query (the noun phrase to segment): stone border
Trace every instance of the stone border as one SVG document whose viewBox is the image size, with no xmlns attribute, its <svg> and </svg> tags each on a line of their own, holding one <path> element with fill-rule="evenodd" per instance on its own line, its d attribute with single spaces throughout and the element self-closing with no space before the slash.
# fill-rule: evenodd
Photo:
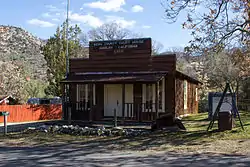
<svg viewBox="0 0 250 167">
<path fill-rule="evenodd" d="M 29 127 L 38 127 L 44 125 L 67 125 L 68 123 L 67 121 L 63 120 L 52 120 L 48 121 L 40 121 L 34 122 L 16 123 L 9 123 L 7 129 L 8 133 L 19 132 L 23 131 Z M 98 121 L 90 123 L 91 122 L 79 121 L 72 121 L 71 125 L 78 125 L 81 127 L 86 127 L 84 126 L 91 127 L 97 127 L 102 126 L 109 127 L 113 127 L 113 122 L 111 121 Z M 151 129 L 150 124 L 151 123 L 141 123 L 127 122 L 124 124 L 120 124 L 122 123 L 118 122 L 118 126 L 124 126 L 128 128 L 145 129 Z M 4 133 L 4 126 L 2 125 L 0 125 L 0 134 L 3 133 Z"/>
</svg>

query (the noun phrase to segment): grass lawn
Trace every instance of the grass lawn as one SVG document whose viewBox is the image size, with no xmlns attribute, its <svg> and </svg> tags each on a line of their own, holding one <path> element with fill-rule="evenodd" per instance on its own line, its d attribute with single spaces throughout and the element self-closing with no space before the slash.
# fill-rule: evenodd
<svg viewBox="0 0 250 167">
<path fill-rule="evenodd" d="M 186 152 L 196 152 L 200 153 L 205 152 L 228 153 L 239 153 L 246 154 L 250 153 L 248 149 L 250 146 L 250 112 L 241 112 L 241 117 L 245 130 L 243 131 L 240 126 L 238 119 L 235 120 L 236 126 L 232 131 L 220 132 L 215 131 L 217 128 L 217 120 L 215 123 L 212 131 L 208 132 L 206 130 L 209 124 L 207 117 L 207 113 L 194 115 L 183 118 L 183 122 L 188 131 L 174 132 L 155 132 L 148 136 L 143 136 L 130 138 L 126 137 L 89 137 L 81 136 L 59 135 L 40 133 L 27 134 L 19 133 L 9 134 L 7 137 L 0 135 L 0 145 L 23 146 L 49 145 L 62 144 L 76 144 L 80 145 L 91 144 L 97 144 L 98 146 L 102 146 L 108 149 L 139 151 L 163 151 Z"/>
</svg>

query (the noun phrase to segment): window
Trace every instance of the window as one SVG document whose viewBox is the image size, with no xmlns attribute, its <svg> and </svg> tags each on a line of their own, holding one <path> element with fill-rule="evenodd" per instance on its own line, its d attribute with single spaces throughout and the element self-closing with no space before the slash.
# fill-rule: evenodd
<svg viewBox="0 0 250 167">
<path fill-rule="evenodd" d="M 187 99 L 188 87 L 188 85 L 186 80 L 184 80 L 184 109 L 187 109 L 187 103 L 188 105 L 187 101 L 188 97 Z"/>
<path fill-rule="evenodd" d="M 88 85 L 86 84 L 84 85 L 77 85 L 77 110 L 86 110 L 88 107 L 89 106 L 88 101 Z"/>
<path fill-rule="evenodd" d="M 88 85 L 77 85 L 77 91 L 78 95 L 77 98 L 77 102 L 83 102 L 87 101 L 86 92 L 86 86 Z"/>
<path fill-rule="evenodd" d="M 93 101 L 91 96 L 94 94 L 92 94 L 93 90 L 93 87 L 89 85 L 87 85 L 87 98 L 88 104 L 88 108 L 90 108 L 90 104 L 94 104 L 91 102 Z"/>
<path fill-rule="evenodd" d="M 195 100 L 198 101 L 198 88 L 196 88 L 195 91 Z"/>
</svg>

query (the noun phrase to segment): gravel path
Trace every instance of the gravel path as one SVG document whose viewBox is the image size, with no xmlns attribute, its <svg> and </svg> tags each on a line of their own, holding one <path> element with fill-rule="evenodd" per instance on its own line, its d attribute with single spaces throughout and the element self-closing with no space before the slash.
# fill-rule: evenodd
<svg viewBox="0 0 250 167">
<path fill-rule="evenodd" d="M 47 146 L 41 147 L 8 147 L 0 146 L 0 167 L 9 167 L 34 166 L 38 167 L 43 166 L 54 166 L 52 167 L 61 166 L 75 166 L 98 167 L 102 166 L 107 167 L 120 166 L 129 167 L 136 166 L 134 167 L 141 166 L 145 167 L 152 166 L 156 167 L 165 166 L 190 166 L 194 167 L 201 166 L 225 166 L 229 167 L 234 166 L 250 166 L 250 156 L 236 155 L 208 154 L 188 154 L 166 153 L 158 153 L 134 152 L 112 151 L 107 150 L 103 147 L 99 147 L 98 143 L 90 145 L 68 144 L 59 145 L 51 147 Z"/>
</svg>

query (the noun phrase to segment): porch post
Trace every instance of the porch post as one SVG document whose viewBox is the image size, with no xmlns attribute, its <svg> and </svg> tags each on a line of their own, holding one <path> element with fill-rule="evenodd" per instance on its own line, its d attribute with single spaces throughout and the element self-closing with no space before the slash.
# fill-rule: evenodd
<svg viewBox="0 0 250 167">
<path fill-rule="evenodd" d="M 125 84 L 122 84 L 122 111 L 123 123 L 125 123 Z"/>
<path fill-rule="evenodd" d="M 156 88 L 156 84 L 151 84 L 152 86 L 152 92 L 151 90 L 152 94 L 152 99 L 151 99 L 153 104 L 152 105 L 152 111 L 150 112 L 155 112 L 156 106 L 156 102 L 155 104 L 156 100 L 156 93 L 157 95 Z"/>
<path fill-rule="evenodd" d="M 65 101 L 65 84 L 63 83 L 61 83 L 61 89 L 62 99 L 61 97 L 62 101 L 62 120 L 66 120 L 66 115 L 65 117 L 66 112 L 65 103 L 66 99 Z"/>
<path fill-rule="evenodd" d="M 90 84 L 84 84 L 85 94 L 85 105 L 84 103 L 85 107 L 85 111 L 89 110 L 88 109 L 88 100 L 89 102 L 88 95 L 88 88 L 89 90 L 88 85 Z"/>
<path fill-rule="evenodd" d="M 158 115 L 159 102 L 158 98 L 159 100 L 159 83 L 158 81 L 155 85 L 155 113 L 156 119 Z"/>
<path fill-rule="evenodd" d="M 165 113 L 166 112 L 165 109 L 165 76 L 162 80 L 162 111 L 160 111 Z"/>
<path fill-rule="evenodd" d="M 96 105 L 96 89 L 95 91 L 96 87 L 94 83 L 93 86 L 93 105 Z"/>
<path fill-rule="evenodd" d="M 93 107 L 92 109 L 93 103 L 93 84 L 91 83 L 92 84 L 88 84 L 88 92 L 90 89 L 90 99 L 88 99 L 90 109 L 89 110 L 89 120 L 91 123 L 92 119 L 92 111 Z"/>
</svg>

